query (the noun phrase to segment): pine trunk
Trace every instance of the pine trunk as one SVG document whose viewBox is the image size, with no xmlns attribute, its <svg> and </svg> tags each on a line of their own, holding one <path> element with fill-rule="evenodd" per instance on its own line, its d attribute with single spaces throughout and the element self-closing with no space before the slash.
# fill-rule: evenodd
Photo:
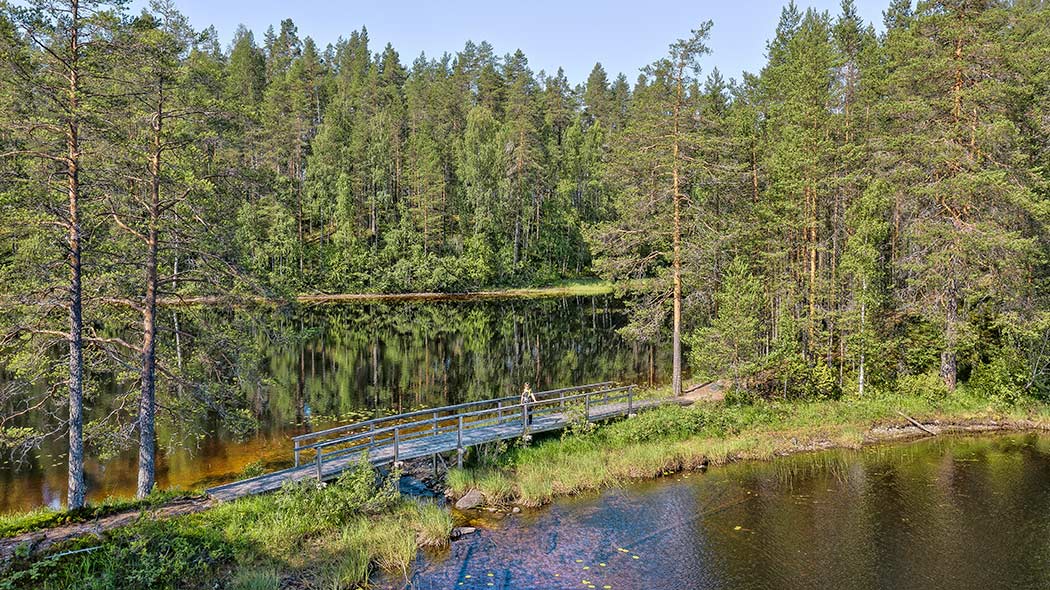
<svg viewBox="0 0 1050 590">
<path fill-rule="evenodd" d="M 156 442 L 155 423 L 156 353 L 156 305 L 158 282 L 158 230 L 160 210 L 160 173 L 161 159 L 162 103 L 159 99 L 153 126 L 154 142 L 150 165 L 151 182 L 150 187 L 149 224 L 147 235 L 146 286 L 143 310 L 143 338 L 141 348 L 141 391 L 139 409 L 139 432 L 140 436 L 138 464 L 137 497 L 143 498 L 151 492 L 155 483 Z"/>
<path fill-rule="evenodd" d="M 74 0 L 70 3 L 71 15 L 69 77 L 69 115 L 66 132 L 67 154 L 68 224 L 68 261 L 70 272 L 69 301 L 69 369 L 68 392 L 69 414 L 68 485 L 67 508 L 72 509 L 83 507 L 86 495 L 84 470 L 83 413 L 83 341 L 81 235 L 79 200 L 79 76 L 79 3 Z"/>
</svg>

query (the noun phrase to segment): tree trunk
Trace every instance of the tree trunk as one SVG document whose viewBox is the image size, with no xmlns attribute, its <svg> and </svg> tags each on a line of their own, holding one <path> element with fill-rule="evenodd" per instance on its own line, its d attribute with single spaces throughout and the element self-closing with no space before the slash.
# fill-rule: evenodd
<svg viewBox="0 0 1050 590">
<path fill-rule="evenodd" d="M 678 101 L 675 106 L 674 117 L 674 128 L 672 152 L 673 228 L 673 333 L 672 351 L 673 359 L 672 382 L 672 391 L 674 396 L 682 396 L 681 316 L 682 308 L 681 251 L 681 204 L 680 191 L 681 175 L 679 159 L 680 155 L 679 120 L 680 104 L 683 98 L 682 83 L 679 79 L 678 88 Z"/>
<path fill-rule="evenodd" d="M 149 223 L 147 235 L 146 284 L 143 312 L 143 338 L 141 348 L 141 391 L 138 422 L 140 435 L 138 465 L 137 497 L 144 498 L 152 491 L 155 483 L 156 440 L 155 425 L 156 355 L 156 305 L 158 281 L 158 230 L 160 210 L 160 195 L 161 138 L 163 111 L 163 99 L 159 97 L 153 125 L 153 151 L 150 163 L 150 188 Z"/>
<path fill-rule="evenodd" d="M 862 294 L 860 316 L 860 353 L 858 373 L 858 395 L 863 396 L 865 385 L 865 344 L 866 334 L 865 330 L 866 326 L 866 296 L 867 282 L 865 278 L 862 283 Z"/>
<path fill-rule="evenodd" d="M 69 419 L 68 483 L 67 508 L 72 509 L 83 507 L 85 500 L 83 421 L 83 325 L 82 302 L 81 231 L 79 215 L 79 157 L 80 153 L 79 136 L 79 17 L 77 0 L 72 0 L 71 13 L 69 77 L 69 115 L 66 132 L 67 154 L 68 222 L 68 261 L 70 272 L 69 303 L 69 378 L 68 385 Z"/>
<path fill-rule="evenodd" d="M 941 355 L 940 375 L 949 391 L 954 391 L 957 383 L 957 346 L 958 300 L 958 290 L 956 280 L 952 277 L 946 298 L 945 321 L 945 345 Z"/>
</svg>

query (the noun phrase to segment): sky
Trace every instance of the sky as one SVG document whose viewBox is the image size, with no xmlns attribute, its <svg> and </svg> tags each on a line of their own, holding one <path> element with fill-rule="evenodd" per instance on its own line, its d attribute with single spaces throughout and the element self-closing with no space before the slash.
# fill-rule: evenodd
<svg viewBox="0 0 1050 590">
<path fill-rule="evenodd" d="M 225 47 L 239 24 L 247 25 L 260 44 L 265 30 L 272 24 L 276 30 L 283 18 L 292 18 L 302 39 L 309 35 L 322 47 L 365 25 L 374 53 L 390 42 L 407 67 L 422 51 L 431 57 L 460 50 L 467 40 L 489 41 L 499 55 L 523 49 L 532 70 L 554 73 L 560 65 L 572 83 L 584 82 L 595 62 L 601 61 L 611 78 L 622 71 L 633 84 L 640 68 L 664 55 L 670 42 L 685 37 L 704 20 L 714 21 L 709 45 L 713 51 L 704 61 L 706 72 L 717 66 L 725 77 L 739 78 L 742 71 L 756 72 L 763 66 L 767 39 L 771 38 L 786 0 L 530 0 L 514 2 L 495 0 L 353 0 L 338 2 L 315 0 L 174 0 L 197 30 L 214 24 Z M 879 28 L 887 1 L 856 0 L 859 16 Z M 796 0 L 799 7 L 838 12 L 840 0 Z M 133 6 L 145 5 L 139 0 Z"/>
</svg>

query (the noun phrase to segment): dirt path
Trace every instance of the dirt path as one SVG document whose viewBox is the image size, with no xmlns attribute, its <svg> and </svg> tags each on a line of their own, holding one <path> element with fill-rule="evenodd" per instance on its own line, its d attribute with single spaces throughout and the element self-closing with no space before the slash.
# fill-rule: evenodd
<svg viewBox="0 0 1050 590">
<path fill-rule="evenodd" d="M 47 552 L 54 545 L 85 536 L 99 536 L 105 531 L 129 525 L 142 517 L 158 519 L 167 518 L 203 511 L 214 506 L 215 500 L 205 497 L 175 500 L 152 510 L 133 510 L 110 515 L 90 521 L 69 524 L 22 534 L 12 537 L 0 539 L 0 562 L 7 562 L 13 557 L 17 548 L 21 545 L 26 544 L 31 555 Z"/>
</svg>

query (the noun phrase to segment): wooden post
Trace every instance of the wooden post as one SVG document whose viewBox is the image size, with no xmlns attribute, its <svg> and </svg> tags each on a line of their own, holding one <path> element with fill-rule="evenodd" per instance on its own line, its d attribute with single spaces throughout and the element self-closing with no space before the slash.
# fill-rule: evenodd
<svg viewBox="0 0 1050 590">
<path fill-rule="evenodd" d="M 463 418 L 461 414 L 458 418 L 457 437 L 457 467 L 462 469 L 463 463 L 463 446 L 462 442 L 463 424 Z"/>
<path fill-rule="evenodd" d="M 589 413 L 590 405 L 590 394 L 586 394 L 585 397 L 585 417 L 588 422 L 590 419 L 590 411 Z"/>
<path fill-rule="evenodd" d="M 375 436 L 374 434 L 375 426 L 374 422 L 369 425 L 370 437 L 370 447 L 374 445 L 375 441 Z"/>
<path fill-rule="evenodd" d="M 433 433 L 435 436 L 438 432 L 438 413 L 435 411 L 433 414 L 433 421 L 434 419 L 433 428 Z"/>
<path fill-rule="evenodd" d="M 634 387 L 632 384 L 628 389 L 628 403 L 627 414 L 629 417 L 632 413 L 633 403 L 633 393 Z"/>
<path fill-rule="evenodd" d="M 522 433 L 524 436 L 527 432 L 528 420 L 528 407 L 527 403 L 522 403 Z"/>
<path fill-rule="evenodd" d="M 300 461 L 300 444 L 297 439 L 294 443 L 294 467 L 299 467 Z"/>
<path fill-rule="evenodd" d="M 318 482 L 322 481 L 322 452 L 320 447 L 315 447 L 316 453 L 315 464 L 316 462 L 316 473 Z"/>
<path fill-rule="evenodd" d="M 498 401 L 498 424 L 502 424 L 503 420 L 502 401 Z"/>
<path fill-rule="evenodd" d="M 394 441 L 393 455 L 393 459 L 394 463 L 398 463 L 399 449 L 399 431 L 398 426 L 395 425 L 393 433 Z"/>
</svg>

